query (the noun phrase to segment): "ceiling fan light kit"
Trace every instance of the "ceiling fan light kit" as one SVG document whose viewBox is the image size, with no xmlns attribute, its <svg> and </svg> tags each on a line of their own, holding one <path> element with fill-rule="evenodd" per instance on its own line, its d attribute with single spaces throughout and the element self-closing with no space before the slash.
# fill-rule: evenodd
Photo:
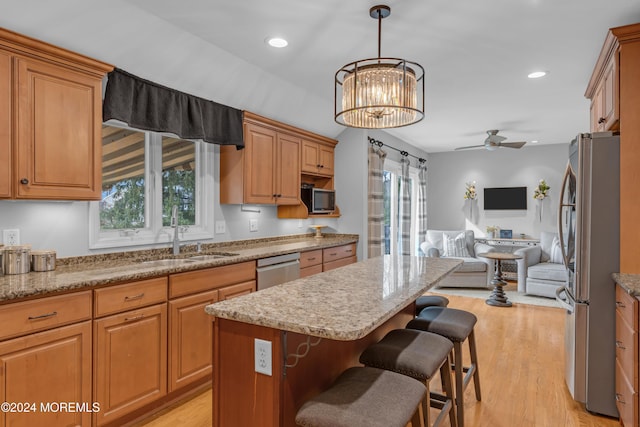
<svg viewBox="0 0 640 427">
<path fill-rule="evenodd" d="M 397 58 L 381 58 L 380 53 L 382 19 L 390 15 L 390 8 L 384 4 L 370 8 L 370 16 L 378 21 L 378 57 L 351 62 L 338 70 L 335 75 L 334 119 L 338 123 L 345 126 L 358 128 L 379 129 L 401 127 L 419 122 L 424 116 L 424 68 L 417 63 Z"/>
<path fill-rule="evenodd" d="M 497 148 L 502 147 L 518 149 L 525 145 L 527 141 L 515 142 L 502 142 L 508 138 L 496 134 L 500 131 L 495 129 L 487 131 L 488 137 L 485 139 L 484 144 L 471 146 L 459 147 L 455 149 L 456 151 L 470 149 L 483 148 L 489 151 L 495 151 Z"/>
</svg>

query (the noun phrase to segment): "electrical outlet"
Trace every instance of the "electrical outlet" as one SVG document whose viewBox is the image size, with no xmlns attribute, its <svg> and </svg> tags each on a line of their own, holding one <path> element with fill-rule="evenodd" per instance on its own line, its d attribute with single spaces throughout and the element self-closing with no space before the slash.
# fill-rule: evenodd
<svg viewBox="0 0 640 427">
<path fill-rule="evenodd" d="M 215 233 L 218 234 L 222 234 L 226 232 L 226 225 L 225 221 L 216 221 L 215 224 Z"/>
<path fill-rule="evenodd" d="M 303 221 L 304 220 L 300 219 L 298 221 L 298 228 L 303 228 Z"/>
<path fill-rule="evenodd" d="M 272 377 L 272 342 L 255 338 L 254 342 L 255 358 L 255 372 L 264 374 Z"/>
<path fill-rule="evenodd" d="M 256 219 L 250 219 L 250 232 L 257 232 L 258 230 L 258 220 Z"/>
<path fill-rule="evenodd" d="M 20 233 L 19 229 L 5 229 L 7 230 L 3 230 L 3 242 L 5 246 L 19 245 L 20 243 Z"/>
</svg>

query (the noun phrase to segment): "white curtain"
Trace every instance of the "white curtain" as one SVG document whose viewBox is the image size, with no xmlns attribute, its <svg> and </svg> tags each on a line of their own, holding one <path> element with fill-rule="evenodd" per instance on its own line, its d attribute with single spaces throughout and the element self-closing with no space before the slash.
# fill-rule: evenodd
<svg viewBox="0 0 640 427">
<path fill-rule="evenodd" d="M 411 194 L 409 172 L 410 162 L 405 156 L 401 160 L 401 166 L 400 187 L 398 195 L 398 221 L 399 225 L 398 230 L 399 234 L 398 239 L 398 253 L 401 255 L 411 255 L 410 235 L 411 227 Z"/>
<path fill-rule="evenodd" d="M 368 254 L 368 258 L 380 256 L 384 253 L 383 228 L 384 211 L 383 208 L 383 181 L 384 161 L 387 153 L 381 149 L 370 146 L 368 157 Z"/>
<path fill-rule="evenodd" d="M 418 178 L 417 223 L 417 244 L 420 244 L 426 240 L 427 222 L 427 168 L 426 163 L 422 162 L 419 165 Z"/>
</svg>

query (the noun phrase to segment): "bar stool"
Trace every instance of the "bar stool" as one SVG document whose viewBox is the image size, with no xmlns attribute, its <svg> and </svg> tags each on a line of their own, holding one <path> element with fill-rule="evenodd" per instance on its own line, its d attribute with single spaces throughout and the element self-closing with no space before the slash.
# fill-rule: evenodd
<svg viewBox="0 0 640 427">
<path fill-rule="evenodd" d="M 423 309 L 427 307 L 437 306 L 444 307 L 448 306 L 449 302 L 447 298 L 443 296 L 424 295 L 417 298 L 415 303 L 416 307 L 415 314 L 417 317 Z"/>
<path fill-rule="evenodd" d="M 456 413 L 459 427 L 464 427 L 464 391 L 473 377 L 476 399 L 481 401 L 480 382 L 474 332 L 474 327 L 477 321 L 476 316 L 469 312 L 457 309 L 442 307 L 427 307 L 418 316 L 407 324 L 406 328 L 435 333 L 447 338 L 453 342 L 454 348 L 454 363 L 453 367 L 455 376 L 455 400 L 457 409 Z M 464 367 L 462 361 L 462 343 L 468 340 L 471 362 L 469 367 Z"/>
<path fill-rule="evenodd" d="M 329 388 L 305 403 L 296 414 L 295 421 L 297 425 L 307 427 L 405 427 L 410 420 L 413 427 L 423 427 L 421 402 L 426 392 L 425 386 L 406 376 L 385 370 L 367 367 L 352 367 L 343 372 Z"/>
<path fill-rule="evenodd" d="M 425 384 L 427 391 L 423 404 L 423 409 L 426 426 L 431 427 L 429 409 L 431 405 L 441 410 L 432 426 L 440 426 L 446 414 L 449 414 L 451 427 L 456 427 L 456 419 L 453 389 L 449 364 L 449 357 L 453 349 L 453 343 L 444 337 L 431 333 L 408 329 L 391 330 L 383 339 L 367 348 L 360 356 L 360 362 L 367 366 L 393 371 L 413 378 Z M 429 382 L 440 369 L 442 387 L 445 395 L 430 392 Z"/>
</svg>

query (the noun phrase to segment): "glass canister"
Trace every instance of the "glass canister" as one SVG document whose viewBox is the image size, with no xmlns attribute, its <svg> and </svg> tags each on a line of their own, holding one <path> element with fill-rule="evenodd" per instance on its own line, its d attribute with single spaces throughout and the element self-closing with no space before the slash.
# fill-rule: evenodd
<svg viewBox="0 0 640 427">
<path fill-rule="evenodd" d="M 52 250 L 38 250 L 36 251 L 31 251 L 31 270 L 35 272 L 42 272 L 55 270 L 56 256 L 56 252 Z"/>
<path fill-rule="evenodd" d="M 9 275 L 30 273 L 30 246 L 6 246 L 4 250 L 4 266 L 5 274 Z"/>
</svg>

